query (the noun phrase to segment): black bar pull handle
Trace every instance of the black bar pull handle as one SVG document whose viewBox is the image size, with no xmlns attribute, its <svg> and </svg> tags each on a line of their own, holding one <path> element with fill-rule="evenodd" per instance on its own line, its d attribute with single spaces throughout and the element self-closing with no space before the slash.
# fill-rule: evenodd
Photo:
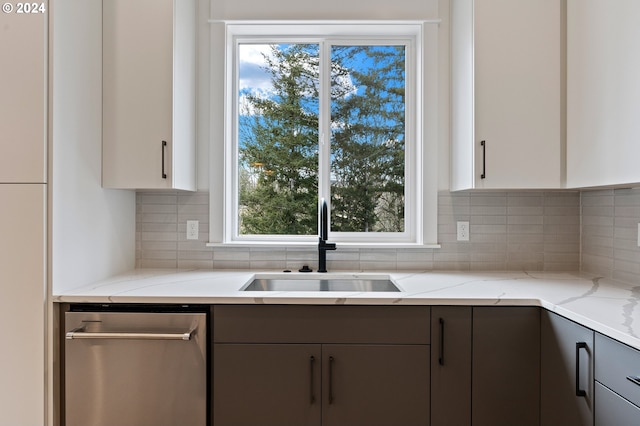
<svg viewBox="0 0 640 426">
<path fill-rule="evenodd" d="M 586 397 L 587 394 L 586 391 L 580 388 L 580 349 L 587 349 L 587 342 L 576 342 L 576 358 L 575 362 L 576 366 L 576 381 L 575 385 L 576 391 L 576 396 L 582 397 Z"/>
<path fill-rule="evenodd" d="M 328 388 L 329 386 L 328 400 L 329 404 L 332 404 L 334 400 L 333 391 L 333 369 L 334 359 L 331 355 L 329 358 L 329 381 Z"/>
<path fill-rule="evenodd" d="M 626 378 L 633 383 L 639 386 L 640 386 L 640 377 L 638 376 L 627 376 Z"/>
<path fill-rule="evenodd" d="M 167 178 L 167 175 L 165 171 L 165 153 L 167 145 L 167 142 L 163 140 L 162 143 L 162 178 L 165 179 Z"/>
<path fill-rule="evenodd" d="M 439 365 L 444 366 L 444 332 L 445 322 L 443 318 L 439 318 L 440 334 L 439 358 L 438 359 Z"/>
<path fill-rule="evenodd" d="M 314 387 L 314 370 L 315 358 L 314 356 L 310 356 L 310 404 L 314 404 L 315 400 Z"/>
<path fill-rule="evenodd" d="M 485 179 L 486 177 L 486 141 L 484 140 L 480 142 L 480 144 L 483 148 L 482 161 L 482 170 L 481 179 Z"/>
</svg>

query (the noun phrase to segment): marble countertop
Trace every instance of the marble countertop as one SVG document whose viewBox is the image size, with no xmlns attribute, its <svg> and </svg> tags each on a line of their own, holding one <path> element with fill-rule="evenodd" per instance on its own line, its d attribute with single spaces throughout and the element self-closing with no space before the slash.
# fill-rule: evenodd
<svg viewBox="0 0 640 426">
<path fill-rule="evenodd" d="M 350 273 L 346 272 L 323 274 L 313 273 L 304 275 L 321 277 L 351 275 L 365 277 L 369 275 L 388 275 L 402 292 L 311 292 L 307 291 L 269 292 L 245 292 L 239 291 L 256 276 L 282 276 L 282 271 L 235 271 L 138 269 L 105 280 L 53 295 L 53 302 L 86 303 L 170 303 L 237 304 L 317 304 L 404 305 L 540 306 L 640 350 L 640 287 L 582 273 L 560 272 L 464 272 L 450 271 Z M 300 273 L 286 274 L 291 277 Z"/>
</svg>

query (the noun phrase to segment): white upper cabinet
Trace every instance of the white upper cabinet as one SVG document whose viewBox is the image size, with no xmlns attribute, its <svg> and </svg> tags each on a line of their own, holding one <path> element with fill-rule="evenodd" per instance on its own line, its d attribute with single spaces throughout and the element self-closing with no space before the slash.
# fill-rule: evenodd
<svg viewBox="0 0 640 426">
<path fill-rule="evenodd" d="M 497 189 L 560 188 L 563 184 L 564 159 L 563 154 L 563 77 L 562 0 L 451 0 L 451 99 L 452 105 L 451 190 L 480 189 Z"/>
<path fill-rule="evenodd" d="M 2 62 L 0 69 L 0 183 L 46 183 L 46 172 L 47 92 L 47 13 L 18 13 L 18 7 L 14 6 L 14 10 L 9 13 L 0 13 L 0 51 Z M 21 8 L 32 3 L 19 3 Z M 5 3 L 10 6 L 14 3 Z"/>
<path fill-rule="evenodd" d="M 624 185 L 640 183 L 640 168 L 637 163 L 640 156 L 640 24 L 640 0 L 567 0 L 567 187 L 587 187 L 609 185 Z"/>
<path fill-rule="evenodd" d="M 156 189 L 169 189 L 196 190 L 195 92 L 196 68 L 196 4 L 194 0 L 110 0 L 103 2 L 103 186 L 107 188 Z"/>
</svg>

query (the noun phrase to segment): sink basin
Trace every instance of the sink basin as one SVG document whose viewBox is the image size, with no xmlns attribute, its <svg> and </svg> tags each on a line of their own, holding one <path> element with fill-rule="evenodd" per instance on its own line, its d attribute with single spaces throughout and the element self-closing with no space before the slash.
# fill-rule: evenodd
<svg viewBox="0 0 640 426">
<path fill-rule="evenodd" d="M 297 275 L 289 277 L 277 276 L 270 277 L 262 276 L 258 276 L 251 281 L 242 291 L 323 291 L 366 292 L 399 292 L 400 290 L 390 279 L 388 276 L 344 276 L 320 277 L 316 275 L 307 277 Z"/>
</svg>

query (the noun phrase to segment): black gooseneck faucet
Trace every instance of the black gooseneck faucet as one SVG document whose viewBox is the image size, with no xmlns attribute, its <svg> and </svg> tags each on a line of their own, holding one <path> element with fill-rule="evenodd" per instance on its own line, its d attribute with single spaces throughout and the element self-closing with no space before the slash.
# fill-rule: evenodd
<svg viewBox="0 0 640 426">
<path fill-rule="evenodd" d="M 318 249 L 319 259 L 319 263 L 317 272 L 324 273 L 322 272 L 327 272 L 326 265 L 326 251 L 331 250 L 336 250 L 336 243 L 327 243 L 326 241 L 328 237 L 328 214 L 326 201 L 322 198 L 320 203 L 319 214 L 319 220 L 320 224 Z"/>
</svg>

